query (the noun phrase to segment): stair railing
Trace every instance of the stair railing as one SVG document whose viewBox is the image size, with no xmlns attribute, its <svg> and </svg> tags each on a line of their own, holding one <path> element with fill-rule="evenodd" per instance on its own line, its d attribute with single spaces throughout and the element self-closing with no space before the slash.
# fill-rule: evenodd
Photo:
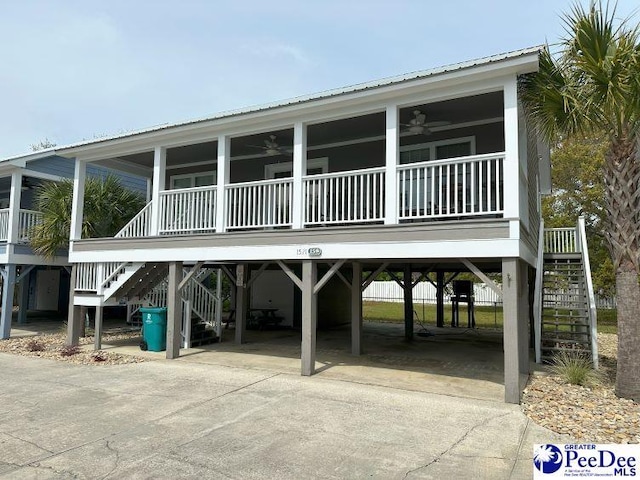
<svg viewBox="0 0 640 480">
<path fill-rule="evenodd" d="M 544 249 L 545 245 L 544 224 L 544 220 L 541 218 L 539 230 L 537 260 L 533 306 L 534 322 L 534 331 L 535 337 L 534 341 L 535 351 L 535 359 L 536 363 L 541 363 L 541 352 L 542 322 L 543 298 L 542 294 L 544 271 Z"/>
<path fill-rule="evenodd" d="M 584 216 L 580 216 L 578 220 L 577 231 L 578 243 L 580 248 L 587 290 L 587 295 L 589 303 L 589 314 L 590 330 L 591 346 L 593 365 L 595 369 L 599 368 L 598 348 L 597 339 L 597 312 L 591 272 L 590 261 L 587 245 L 585 222 Z"/>
</svg>

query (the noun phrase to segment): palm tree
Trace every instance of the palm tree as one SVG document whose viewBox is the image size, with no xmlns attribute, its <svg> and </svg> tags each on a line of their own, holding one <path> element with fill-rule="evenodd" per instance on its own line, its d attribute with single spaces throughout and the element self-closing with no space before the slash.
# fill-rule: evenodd
<svg viewBox="0 0 640 480">
<path fill-rule="evenodd" d="M 640 138 L 640 49 L 638 28 L 629 26 L 630 19 L 616 22 L 616 9 L 600 2 L 592 2 L 587 9 L 576 4 L 564 18 L 567 34 L 560 44 L 560 51 L 554 57 L 547 48 L 541 53 L 539 73 L 522 78 L 523 102 L 528 115 L 540 133 L 551 142 L 560 135 L 589 135 L 601 131 L 606 134 L 607 148 L 602 174 L 604 181 L 605 231 L 616 274 L 616 287 L 618 303 L 618 361 L 616 381 L 616 393 L 624 398 L 640 399 L 640 161 L 638 157 L 638 142 Z"/>
<path fill-rule="evenodd" d="M 114 236 L 145 204 L 142 196 L 125 188 L 116 176 L 108 175 L 103 178 L 91 177 L 87 179 L 85 187 L 84 212 L 81 237 L 86 238 Z M 34 228 L 30 235 L 30 242 L 36 253 L 51 258 L 60 250 L 68 247 L 71 223 L 71 211 L 73 191 L 73 180 L 65 180 L 58 182 L 46 182 L 39 186 L 35 195 L 35 208 L 43 214 L 42 222 Z"/>
</svg>

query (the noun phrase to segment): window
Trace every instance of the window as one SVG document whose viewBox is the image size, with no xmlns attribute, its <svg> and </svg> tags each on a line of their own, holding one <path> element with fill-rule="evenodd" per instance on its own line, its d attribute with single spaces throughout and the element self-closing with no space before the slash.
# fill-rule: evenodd
<svg viewBox="0 0 640 480">
<path fill-rule="evenodd" d="M 215 185 L 217 173 L 214 170 L 213 172 L 178 175 L 171 176 L 171 189 L 179 189 L 197 187 Z"/>
<path fill-rule="evenodd" d="M 281 163 L 269 164 L 265 166 L 265 179 L 284 178 L 289 178 L 293 176 L 293 162 L 283 162 Z M 306 175 L 311 175 L 325 173 L 328 171 L 328 157 L 320 157 L 322 158 L 310 159 L 307 160 L 307 170 Z"/>
<path fill-rule="evenodd" d="M 400 164 L 413 163 L 432 160 L 438 160 L 463 156 L 473 155 L 476 153 L 475 148 L 475 137 L 471 136 L 419 144 L 409 145 L 400 147 Z"/>
</svg>

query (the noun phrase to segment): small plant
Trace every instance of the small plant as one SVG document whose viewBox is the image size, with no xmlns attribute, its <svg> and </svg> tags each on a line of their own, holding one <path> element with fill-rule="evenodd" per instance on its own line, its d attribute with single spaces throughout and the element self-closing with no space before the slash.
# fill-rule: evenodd
<svg viewBox="0 0 640 480">
<path fill-rule="evenodd" d="M 63 357 L 69 357 L 77 354 L 80 353 L 80 347 L 76 345 L 64 345 L 60 350 L 60 355 Z"/>
<path fill-rule="evenodd" d="M 37 352 L 44 351 L 45 347 L 41 342 L 36 339 L 30 339 L 26 344 L 26 349 L 30 352 Z"/>
<path fill-rule="evenodd" d="M 91 359 L 95 362 L 104 362 L 108 360 L 108 355 L 106 352 L 102 351 L 96 351 L 98 352 L 94 352 L 91 356 Z"/>
<path fill-rule="evenodd" d="M 591 360 L 588 356 L 581 352 L 566 352 L 566 351 L 555 355 L 551 365 L 551 372 L 558 376 L 566 383 L 583 386 L 590 386 L 599 383 L 599 373 L 593 369 Z"/>
</svg>

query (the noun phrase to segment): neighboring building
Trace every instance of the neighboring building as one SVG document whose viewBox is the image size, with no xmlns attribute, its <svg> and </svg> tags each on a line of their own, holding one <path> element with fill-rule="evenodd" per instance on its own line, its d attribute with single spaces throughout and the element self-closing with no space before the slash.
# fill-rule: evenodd
<svg viewBox="0 0 640 480">
<path fill-rule="evenodd" d="M 41 214 L 33 209 L 35 189 L 42 181 L 56 181 L 73 178 L 75 161 L 55 154 L 56 149 L 52 148 L 32 153 L 0 160 L 0 259 L 2 278 L 2 299 L 0 319 L 0 338 L 10 338 L 11 324 L 15 287 L 20 291 L 17 296 L 19 305 L 18 324 L 25 323 L 28 310 L 52 311 L 66 313 L 69 305 L 70 268 L 67 249 L 61 250 L 52 258 L 45 258 L 34 253 L 29 244 L 29 233 L 31 228 L 40 222 Z M 136 191 L 147 192 L 145 179 L 128 175 L 119 175 L 123 183 L 128 187 Z M 103 176 L 109 171 L 104 168 L 92 165 L 89 169 L 89 176 Z"/>
<path fill-rule="evenodd" d="M 253 287 L 253 307 L 277 306 L 289 322 L 300 324 L 302 332 L 302 374 L 314 374 L 316 329 L 319 307 L 352 322 L 352 353 L 360 354 L 362 337 L 361 290 L 381 271 L 402 272 L 407 279 L 415 272 L 437 272 L 440 284 L 445 272 L 472 271 L 490 283 L 484 272 L 503 272 L 504 285 L 491 284 L 504 298 L 505 399 L 517 403 L 529 368 L 529 296 L 533 288 L 534 269 L 539 261 L 540 193 L 551 189 L 548 149 L 528 126 L 519 99 L 518 76 L 537 72 L 540 48 L 533 48 L 206 118 L 78 144 L 57 150 L 58 155 L 75 159 L 74 209 L 69 258 L 74 270 L 74 307 L 69 318 L 69 340 L 77 341 L 80 306 L 101 307 L 124 302 L 141 303 L 166 277 L 169 326 L 167 358 L 180 355 L 183 300 L 196 304 L 196 297 L 186 299 L 180 287 L 199 288 L 193 281 L 201 268 L 222 268 L 235 284 L 236 342 L 242 342 L 246 324 L 248 285 Z M 151 201 L 115 238 L 81 239 L 83 188 L 87 170 L 92 164 L 152 178 Z M 406 334 L 409 339 L 414 329 L 408 313 Z M 333 292 L 322 301 L 317 300 L 329 287 Z M 410 302 L 412 289 L 408 286 L 405 297 Z"/>
</svg>

